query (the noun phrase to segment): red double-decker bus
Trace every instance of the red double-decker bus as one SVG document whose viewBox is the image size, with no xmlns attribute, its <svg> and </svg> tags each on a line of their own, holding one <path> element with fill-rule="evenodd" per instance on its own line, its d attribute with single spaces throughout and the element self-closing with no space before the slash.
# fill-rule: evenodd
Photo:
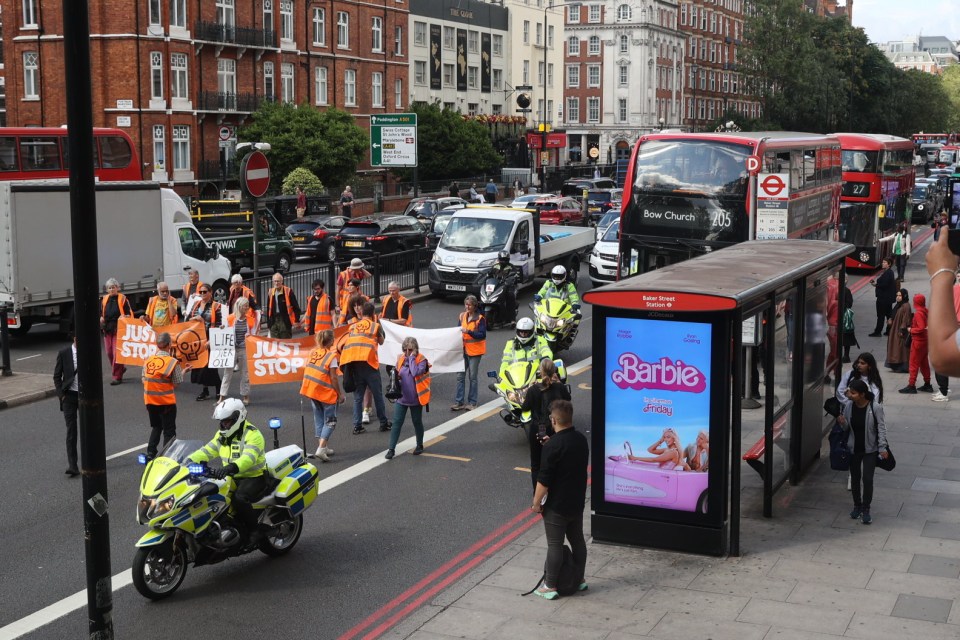
<svg viewBox="0 0 960 640">
<path fill-rule="evenodd" d="M 786 238 L 834 239 L 832 230 L 838 220 L 841 183 L 839 139 L 828 135 L 788 132 L 739 132 L 731 133 L 657 133 L 640 137 L 627 169 L 620 228 L 620 277 L 648 271 L 746 240 Z M 747 161 L 758 162 L 757 189 L 751 189 Z"/>
<path fill-rule="evenodd" d="M 945 145 L 956 140 L 954 134 L 940 133 L 918 133 L 912 135 L 912 139 L 914 147 L 917 148 L 924 144 L 938 144 Z"/>
<path fill-rule="evenodd" d="M 0 181 L 68 178 L 70 158 L 66 128 L 5 128 L 0 128 Z M 119 129 L 95 128 L 93 132 L 94 138 L 94 162 L 96 178 L 102 181 L 142 181 L 142 171 L 138 154 L 129 135 Z"/>
<path fill-rule="evenodd" d="M 894 232 L 897 225 L 908 221 L 910 196 L 915 183 L 916 171 L 913 165 L 913 143 L 909 140 L 891 135 L 840 133 L 834 135 L 840 140 L 842 152 L 842 172 L 843 182 L 838 230 L 838 240 L 856 245 L 857 251 L 845 261 L 849 268 L 876 268 L 891 252 L 891 242 L 881 242 L 884 237 Z"/>
</svg>

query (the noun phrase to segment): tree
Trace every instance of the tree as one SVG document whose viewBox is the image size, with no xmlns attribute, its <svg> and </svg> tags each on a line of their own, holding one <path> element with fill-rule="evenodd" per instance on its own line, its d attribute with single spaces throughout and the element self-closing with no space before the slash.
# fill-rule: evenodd
<svg viewBox="0 0 960 640">
<path fill-rule="evenodd" d="M 941 78 L 943 87 L 951 106 L 950 109 L 951 115 L 948 127 L 950 132 L 960 131 L 960 65 L 950 65 L 944 72 Z"/>
<path fill-rule="evenodd" d="M 281 193 L 285 195 L 291 195 L 296 193 L 296 187 L 302 187 L 306 195 L 319 195 L 323 193 L 324 189 L 323 184 L 318 177 L 309 170 L 304 167 L 299 167 L 289 173 L 284 179 L 282 185 Z"/>
<path fill-rule="evenodd" d="M 343 185 L 355 174 L 357 166 L 366 153 L 368 140 L 368 132 L 355 124 L 353 115 L 334 107 L 321 112 L 306 104 L 297 106 L 289 103 L 264 102 L 251 117 L 251 121 L 238 131 L 238 137 L 245 141 L 270 143 L 272 148 L 269 156 L 272 172 L 277 175 L 286 175 L 301 166 L 317 176 L 324 185 Z"/>
<path fill-rule="evenodd" d="M 415 103 L 410 110 L 418 115 L 418 172 L 421 179 L 442 180 L 495 172 L 503 165 L 503 159 L 494 149 L 487 127 L 479 122 L 464 119 L 460 113 L 443 108 L 437 103 Z M 412 179 L 412 169 L 405 168 L 393 171 L 401 180 L 408 181 Z"/>
</svg>

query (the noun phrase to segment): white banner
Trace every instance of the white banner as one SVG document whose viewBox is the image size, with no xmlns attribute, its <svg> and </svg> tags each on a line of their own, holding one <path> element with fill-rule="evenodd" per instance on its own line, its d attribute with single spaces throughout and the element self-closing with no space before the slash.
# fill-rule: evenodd
<svg viewBox="0 0 960 640">
<path fill-rule="evenodd" d="M 463 353 L 463 343 L 459 327 L 436 329 L 424 329 L 408 327 L 386 321 L 381 323 L 385 336 L 385 343 L 379 347 L 378 356 L 381 364 L 393 366 L 402 352 L 400 348 L 405 337 L 413 337 L 418 341 L 420 352 L 429 360 L 431 374 L 464 372 Z"/>
<path fill-rule="evenodd" d="M 230 368 L 234 367 L 236 354 L 235 339 L 236 338 L 234 328 L 230 327 L 224 328 L 211 327 L 209 331 L 209 346 L 210 350 L 209 355 L 208 366 L 216 368 Z"/>
</svg>

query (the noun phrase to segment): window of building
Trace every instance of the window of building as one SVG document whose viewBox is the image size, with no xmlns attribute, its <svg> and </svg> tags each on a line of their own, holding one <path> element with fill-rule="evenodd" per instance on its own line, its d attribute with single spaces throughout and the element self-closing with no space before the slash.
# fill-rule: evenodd
<svg viewBox="0 0 960 640">
<path fill-rule="evenodd" d="M 553 50 L 554 46 L 554 39 L 555 31 L 553 25 L 549 25 L 547 29 L 547 47 Z"/>
<path fill-rule="evenodd" d="M 163 87 L 163 68 L 162 64 L 163 57 L 161 52 L 151 52 L 150 56 L 151 78 L 151 99 L 163 99 L 164 94 Z"/>
<path fill-rule="evenodd" d="M 327 67 L 319 66 L 315 68 L 315 99 L 317 105 L 326 105 L 328 102 L 328 72 Z"/>
<path fill-rule="evenodd" d="M 621 86 L 627 86 L 628 82 L 628 68 L 625 64 L 618 67 L 618 84 Z"/>
<path fill-rule="evenodd" d="M 467 75 L 468 87 L 472 89 L 479 89 L 479 68 L 475 66 L 468 66 Z"/>
<path fill-rule="evenodd" d="M 216 7 L 217 23 L 227 27 L 234 27 L 235 23 L 235 0 L 216 0 Z"/>
<path fill-rule="evenodd" d="M 580 56 L 580 39 L 576 36 L 570 36 L 567 41 L 567 52 L 569 56 Z"/>
<path fill-rule="evenodd" d="M 149 0 L 148 7 L 148 18 L 150 26 L 158 26 L 162 24 L 161 5 L 161 0 Z"/>
<path fill-rule="evenodd" d="M 276 97 L 274 62 L 265 62 L 263 66 L 264 88 L 264 94 L 268 100 L 272 100 Z"/>
<path fill-rule="evenodd" d="M 340 11 L 337 18 L 338 32 L 338 48 L 349 48 L 349 13 L 344 11 Z"/>
<path fill-rule="evenodd" d="M 626 123 L 628 118 L 628 113 L 627 98 L 618 98 L 618 122 L 622 123 Z"/>
<path fill-rule="evenodd" d="M 173 165 L 174 171 L 190 171 L 190 126 L 186 125 L 173 125 Z"/>
<path fill-rule="evenodd" d="M 571 65 L 567 67 L 567 87 L 571 88 L 575 88 L 579 87 L 580 81 L 580 70 L 579 65 Z"/>
<path fill-rule="evenodd" d="M 548 100 L 547 105 L 547 116 L 546 118 L 548 122 L 552 122 L 552 120 L 554 109 L 554 100 Z"/>
<path fill-rule="evenodd" d="M 548 88 L 553 86 L 554 69 L 554 63 L 548 63 L 547 68 L 547 84 Z"/>
<path fill-rule="evenodd" d="M 296 101 L 294 81 L 294 65 L 291 63 L 281 63 L 281 100 L 286 103 L 293 103 Z"/>
<path fill-rule="evenodd" d="M 479 43 L 480 40 L 478 31 L 470 30 L 468 33 L 468 51 L 471 53 L 479 53 L 480 46 Z"/>
<path fill-rule="evenodd" d="M 426 61 L 414 61 L 414 83 L 418 85 L 425 85 L 427 81 L 427 65 Z"/>
<path fill-rule="evenodd" d="M 293 40 L 293 0 L 280 0 L 280 32 L 281 40 L 292 42 Z"/>
<path fill-rule="evenodd" d="M 498 90 L 502 89 L 503 85 L 503 71 L 500 69 L 492 69 L 492 76 L 491 80 L 493 89 Z"/>
<path fill-rule="evenodd" d="M 538 67 L 537 86 L 543 86 L 544 82 L 545 65 L 544 62 L 538 62 L 537 67 Z"/>
<path fill-rule="evenodd" d="M 325 22 L 325 8 L 314 8 L 313 11 L 312 25 L 313 33 L 313 44 L 317 46 L 326 46 L 325 35 L 326 31 Z"/>
<path fill-rule="evenodd" d="M 588 55 L 600 55 L 600 40 L 599 36 L 591 36 L 588 41 Z"/>
<path fill-rule="evenodd" d="M 403 26 L 395 26 L 394 43 L 394 54 L 397 56 L 403 56 Z"/>
<path fill-rule="evenodd" d="M 455 48 L 455 29 L 452 27 L 443 26 L 443 48 L 451 50 Z"/>
<path fill-rule="evenodd" d="M 543 33 L 542 35 L 543 26 L 541 23 L 537 22 L 535 26 L 535 45 L 539 47 L 543 45 Z"/>
<path fill-rule="evenodd" d="M 630 21 L 632 17 L 632 11 L 630 6 L 626 4 L 620 4 L 617 9 L 617 22 L 623 22 Z"/>
<path fill-rule="evenodd" d="M 373 17 L 371 27 L 372 31 L 371 48 L 372 52 L 383 52 L 383 21 L 382 17 Z"/>
<path fill-rule="evenodd" d="M 171 97 L 175 99 L 188 99 L 188 59 L 186 54 L 180 53 L 173 53 L 171 56 Z"/>
<path fill-rule="evenodd" d="M 23 27 L 27 28 L 30 27 L 38 27 L 38 0 L 22 0 L 23 18 Z"/>
<path fill-rule="evenodd" d="M 588 22 L 593 23 L 599 23 L 601 20 L 601 5 L 597 4 L 589 5 Z"/>
<path fill-rule="evenodd" d="M 218 92 L 222 94 L 233 96 L 236 94 L 236 60 L 224 58 L 218 58 L 217 62 L 218 84 Z"/>
<path fill-rule="evenodd" d="M 37 52 L 28 51 L 23 53 L 24 93 L 24 97 L 30 99 L 39 98 L 39 58 Z"/>
<path fill-rule="evenodd" d="M 588 75 L 588 79 L 587 83 L 588 87 L 599 87 L 600 85 L 601 68 L 600 65 L 588 65 L 587 70 Z"/>
<path fill-rule="evenodd" d="M 526 85 L 530 85 L 530 64 L 528 60 L 524 60 L 522 67 L 522 77 L 523 81 L 522 84 Z"/>
<path fill-rule="evenodd" d="M 587 98 L 588 114 L 588 122 L 599 122 L 600 118 L 600 99 L 596 97 Z"/>
<path fill-rule="evenodd" d="M 479 113 L 479 103 L 468 103 L 468 115 L 475 116 Z"/>
<path fill-rule="evenodd" d="M 349 69 L 344 72 L 344 102 L 346 106 L 356 106 L 356 70 Z"/>
<path fill-rule="evenodd" d="M 162 125 L 153 125 L 153 147 L 154 171 L 165 171 L 165 127 Z"/>
<path fill-rule="evenodd" d="M 427 26 L 425 22 L 414 21 L 414 44 L 417 46 L 426 46 L 427 40 Z"/>
<path fill-rule="evenodd" d="M 453 87 L 455 84 L 455 65 L 451 63 L 445 63 L 442 68 L 443 76 L 443 85 L 449 87 Z"/>
<path fill-rule="evenodd" d="M 524 45 L 530 45 L 530 21 L 524 19 L 523 24 L 522 36 L 523 40 L 522 41 Z"/>
<path fill-rule="evenodd" d="M 186 4 L 187 0 L 170 0 L 171 13 L 170 20 L 170 25 L 175 27 L 186 28 L 187 14 L 187 8 Z"/>
<path fill-rule="evenodd" d="M 579 115 L 579 98 L 576 97 L 567 98 L 566 105 L 566 121 L 570 123 L 578 123 L 580 118 Z"/>
<path fill-rule="evenodd" d="M 395 108 L 403 108 L 403 86 L 402 79 L 395 79 Z"/>
<path fill-rule="evenodd" d="M 619 35 L 619 52 L 622 54 L 627 54 L 629 50 L 629 37 L 625 35 Z"/>
<path fill-rule="evenodd" d="M 501 115 L 503 112 L 503 105 L 499 104 L 496 104 L 492 105 L 492 114 L 497 115 Z"/>
<path fill-rule="evenodd" d="M 567 12 L 567 21 L 572 24 L 576 24 L 580 22 L 580 4 L 572 4 L 568 5 Z"/>
<path fill-rule="evenodd" d="M 371 102 L 373 107 L 384 107 L 383 98 L 383 72 L 373 72 L 371 75 Z"/>
<path fill-rule="evenodd" d="M 502 57 L 503 53 L 503 35 L 494 34 L 492 37 L 492 56 Z"/>
<path fill-rule="evenodd" d="M 446 110 L 452 111 L 456 111 L 455 104 L 451 102 L 444 102 L 443 105 L 443 109 Z"/>
</svg>

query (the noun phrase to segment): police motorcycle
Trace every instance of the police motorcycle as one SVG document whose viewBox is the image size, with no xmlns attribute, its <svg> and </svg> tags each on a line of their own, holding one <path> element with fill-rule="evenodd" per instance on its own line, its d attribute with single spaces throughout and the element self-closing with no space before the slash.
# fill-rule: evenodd
<svg viewBox="0 0 960 640">
<path fill-rule="evenodd" d="M 502 272 L 491 268 L 486 274 L 480 286 L 480 305 L 489 328 L 505 327 L 515 322 L 516 318 L 516 290 L 518 275 L 517 271 L 505 277 Z M 501 251 L 498 255 L 498 260 L 501 264 L 509 262 L 509 252 Z"/>
<path fill-rule="evenodd" d="M 535 333 L 544 337 L 554 355 L 571 347 L 578 333 L 581 317 L 579 310 L 565 300 L 558 298 L 543 298 L 529 304 L 533 312 L 535 323 Z M 566 276 L 566 269 L 560 266 L 554 268 L 552 276 L 556 282 L 558 276 L 562 281 Z"/>
<path fill-rule="evenodd" d="M 231 499 L 237 484 L 231 476 L 223 477 L 221 470 L 190 462 L 188 457 L 207 443 L 197 440 L 174 440 L 155 458 L 149 461 L 144 453 L 139 456 L 139 461 L 146 465 L 141 480 L 137 516 L 138 523 L 151 528 L 137 543 L 132 568 L 133 583 L 140 594 L 152 600 L 160 600 L 173 594 L 183 582 L 189 565 L 196 567 L 214 564 L 258 550 L 271 557 L 281 556 L 289 552 L 299 540 L 303 526 L 303 511 L 312 504 L 317 495 L 318 472 L 315 466 L 305 462 L 302 449 L 295 445 L 280 447 L 277 432 L 281 425 L 280 418 L 271 418 L 269 426 L 274 433 L 274 450 L 266 452 L 267 486 L 264 496 L 252 505 L 257 514 L 262 539 L 252 539 L 241 534 L 242 528 L 236 515 L 231 512 Z"/>
</svg>

